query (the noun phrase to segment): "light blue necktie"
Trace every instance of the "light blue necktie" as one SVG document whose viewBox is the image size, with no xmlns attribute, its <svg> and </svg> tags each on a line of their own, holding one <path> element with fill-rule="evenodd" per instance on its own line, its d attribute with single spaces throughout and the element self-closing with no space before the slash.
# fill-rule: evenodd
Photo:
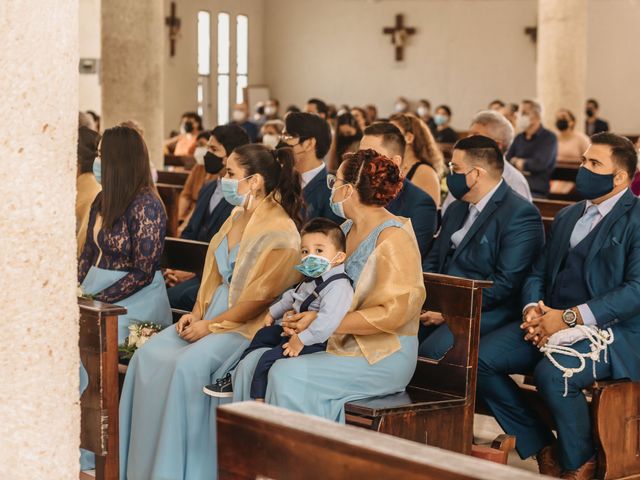
<svg viewBox="0 0 640 480">
<path fill-rule="evenodd" d="M 475 205 L 469 205 L 469 212 L 465 221 L 462 227 L 457 231 L 452 234 L 451 238 L 451 242 L 454 248 L 457 248 L 462 241 L 469 230 L 478 216 L 479 216 L 480 212 Z"/>
<path fill-rule="evenodd" d="M 596 205 L 590 205 L 583 216 L 578 221 L 574 227 L 570 239 L 570 247 L 573 248 L 577 245 L 588 235 L 592 228 L 592 225 L 597 216 L 600 215 L 599 211 Z"/>
</svg>

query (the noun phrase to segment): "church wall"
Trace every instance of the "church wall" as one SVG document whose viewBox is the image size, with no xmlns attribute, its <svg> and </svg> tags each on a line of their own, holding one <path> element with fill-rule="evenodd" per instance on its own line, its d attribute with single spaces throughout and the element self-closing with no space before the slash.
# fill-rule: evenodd
<svg viewBox="0 0 640 480">
<path fill-rule="evenodd" d="M 395 97 L 402 95 L 414 101 L 425 96 L 435 106 L 444 102 L 453 109 L 453 127 L 466 130 L 470 117 L 496 97 L 511 102 L 535 96 L 536 47 L 523 32 L 526 27 L 537 23 L 537 2 L 533 0 L 406 0 L 388 1 L 344 0 L 267 0 L 265 8 L 265 79 L 283 105 L 294 103 L 301 107 L 310 96 L 317 96 L 333 103 L 363 104 L 371 102 L 377 104 L 382 115 L 391 114 Z M 640 101 L 640 90 L 637 86 L 640 76 L 640 41 L 638 30 L 640 23 L 640 2 L 627 0 L 589 0 L 587 96 L 594 96 L 600 101 L 602 114 L 619 133 L 640 133 L 640 115 L 636 112 Z M 382 34 L 382 28 L 393 25 L 397 13 L 405 13 L 405 24 L 419 28 L 405 49 L 405 62 L 395 62 L 390 36 Z"/>
<path fill-rule="evenodd" d="M 640 1 L 616 0 L 591 0 L 589 6 L 588 27 L 587 96 L 596 98 L 599 102 L 602 117 L 608 120 L 613 131 L 624 134 L 640 134 Z"/>
<path fill-rule="evenodd" d="M 197 14 L 200 9 L 210 11 L 212 24 L 211 61 L 212 74 L 210 83 L 211 119 L 207 127 L 213 127 L 217 111 L 216 92 L 217 12 L 224 11 L 231 14 L 231 36 L 232 40 L 231 55 L 231 93 L 235 92 L 234 73 L 235 65 L 235 14 L 246 14 L 249 18 L 249 83 L 254 85 L 263 84 L 263 0 L 177 0 L 177 16 L 182 21 L 179 37 L 176 43 L 176 56 L 169 57 L 168 27 L 165 27 L 164 45 L 165 57 L 164 67 L 165 97 L 164 101 L 165 109 L 164 122 L 166 135 L 179 127 L 180 116 L 185 111 L 196 110 L 197 104 L 196 92 L 198 79 L 197 70 Z M 88 58 L 100 58 L 100 0 L 80 0 L 80 56 Z M 80 78 L 80 109 L 101 111 L 99 74 L 82 74 Z M 169 16 L 171 0 L 164 0 L 165 16 Z M 231 102 L 235 102 L 235 94 L 232 94 Z"/>
<path fill-rule="evenodd" d="M 210 96 L 211 104 L 209 121 L 204 127 L 211 128 L 215 126 L 217 107 L 216 95 L 217 41 L 217 14 L 222 11 L 231 14 L 231 54 L 230 58 L 231 76 L 231 106 L 235 101 L 235 81 L 234 77 L 236 57 L 235 44 L 235 18 L 239 13 L 249 16 L 249 85 L 263 84 L 263 0 L 178 0 L 177 5 L 177 16 L 181 18 L 181 33 L 176 48 L 176 56 L 172 58 L 167 52 L 165 63 L 165 132 L 178 129 L 181 114 L 185 111 L 196 110 L 197 102 L 196 94 L 198 77 L 197 70 L 197 11 L 208 10 L 211 14 L 212 27 Z M 165 13 L 170 11 L 170 0 L 165 0 Z"/>
<path fill-rule="evenodd" d="M 402 95 L 413 101 L 423 98 L 429 99 L 434 107 L 444 102 L 452 108 L 454 126 L 461 129 L 467 128 L 470 117 L 494 98 L 517 100 L 535 95 L 535 44 L 523 33 L 524 27 L 535 25 L 537 17 L 536 0 L 479 0 L 473 1 L 447 0 L 419 1 L 406 0 L 375 2 L 360 0 L 269 0 L 266 10 L 265 55 L 267 82 L 283 104 L 293 103 L 302 106 L 310 96 L 317 96 L 337 104 L 377 104 L 381 115 L 390 115 L 396 97 Z M 382 27 L 393 26 L 397 12 L 405 14 L 405 25 L 417 27 L 418 31 L 409 41 L 403 62 L 396 62 L 389 35 L 382 35 Z"/>
<path fill-rule="evenodd" d="M 395 96 L 404 95 L 414 101 L 425 96 L 434 104 L 447 103 L 453 108 L 453 126 L 465 130 L 469 118 L 493 98 L 514 101 L 535 96 L 535 46 L 523 32 L 525 27 L 536 25 L 536 0 L 400 0 L 394 1 L 336 0 L 177 0 L 177 15 L 183 20 L 175 58 L 170 58 L 165 38 L 165 131 L 177 128 L 180 114 L 196 107 L 196 14 L 199 9 L 208 9 L 213 13 L 212 48 L 214 69 L 216 45 L 215 14 L 221 10 L 250 16 L 250 84 L 268 84 L 284 106 L 291 103 L 301 106 L 311 96 L 318 96 L 332 102 L 356 104 L 377 103 L 382 115 L 390 114 Z M 587 94 L 600 100 L 602 114 L 617 132 L 640 133 L 640 116 L 636 113 L 640 98 L 637 82 L 640 77 L 640 40 L 637 27 L 640 23 L 640 0 L 589 0 Z M 80 0 L 80 57 L 99 58 L 100 0 Z M 405 13 L 406 24 L 420 29 L 405 50 L 405 62 L 395 63 L 389 35 L 382 35 L 381 28 L 394 24 L 395 13 Z M 100 110 L 100 89 L 97 75 L 80 75 L 80 108 Z M 215 120 L 215 80 L 212 76 L 212 116 Z M 165 0 L 165 10 L 168 15 L 170 0 Z"/>
</svg>

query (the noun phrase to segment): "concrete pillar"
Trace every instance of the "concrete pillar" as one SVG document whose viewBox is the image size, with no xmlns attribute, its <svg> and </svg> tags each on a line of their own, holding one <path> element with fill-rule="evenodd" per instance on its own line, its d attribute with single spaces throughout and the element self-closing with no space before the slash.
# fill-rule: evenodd
<svg viewBox="0 0 640 480">
<path fill-rule="evenodd" d="M 0 479 L 29 480 L 39 478 L 67 480 L 78 478 L 80 421 L 79 394 L 78 310 L 76 297 L 75 194 L 79 83 L 78 0 L 3 0 L 0 4 L 0 140 L 0 242 L 0 381 Z"/>
<path fill-rule="evenodd" d="M 163 166 L 162 148 L 164 99 L 163 78 L 163 60 L 165 53 L 163 35 L 165 34 L 163 2 L 158 0 L 109 0 L 101 2 L 101 68 L 103 128 L 108 128 L 126 120 L 134 120 L 140 124 L 143 129 L 151 160 L 158 168 Z"/>
<path fill-rule="evenodd" d="M 560 108 L 566 108 L 572 111 L 576 117 L 576 130 L 583 131 L 586 94 L 587 40 L 588 0 L 538 0 L 537 79 L 537 96 L 544 108 L 543 121 L 547 127 L 552 127 L 555 122 L 555 113 Z"/>
</svg>

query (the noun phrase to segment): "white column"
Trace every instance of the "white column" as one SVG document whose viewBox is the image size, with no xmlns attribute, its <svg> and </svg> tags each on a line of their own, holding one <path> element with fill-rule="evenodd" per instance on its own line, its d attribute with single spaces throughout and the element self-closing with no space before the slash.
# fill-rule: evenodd
<svg viewBox="0 0 640 480">
<path fill-rule="evenodd" d="M 78 8 L 78 0 L 2 0 L 0 6 L 0 158 L 0 332 L 0 477 L 13 480 L 52 479 L 66 480 L 78 478 L 80 421 L 79 394 L 78 310 L 76 297 L 75 192 L 78 110 Z"/>
<path fill-rule="evenodd" d="M 537 96 L 544 108 L 543 121 L 547 127 L 552 127 L 555 122 L 555 112 L 561 108 L 566 108 L 572 111 L 576 117 L 576 130 L 583 131 L 586 91 L 587 39 L 588 0 L 538 0 L 537 79 Z"/>
<path fill-rule="evenodd" d="M 163 60 L 165 54 L 163 36 L 166 32 L 164 21 L 163 1 L 157 0 L 109 0 L 101 2 L 101 38 L 102 124 L 106 129 L 126 120 L 134 120 L 142 126 L 152 162 L 159 168 L 163 165 L 162 147 L 163 133 L 164 90 L 163 83 Z"/>
</svg>

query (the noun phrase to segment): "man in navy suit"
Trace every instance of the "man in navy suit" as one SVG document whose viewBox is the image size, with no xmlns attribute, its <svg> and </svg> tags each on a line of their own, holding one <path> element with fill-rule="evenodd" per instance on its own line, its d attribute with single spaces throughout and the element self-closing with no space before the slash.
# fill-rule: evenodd
<svg viewBox="0 0 640 480">
<path fill-rule="evenodd" d="M 543 224 L 537 208 L 512 190 L 503 178 L 504 161 L 502 151 L 497 143 L 488 137 L 477 135 L 460 140 L 455 144 L 447 182 L 450 192 L 457 200 L 450 205 L 445 214 L 440 232 L 429 254 L 423 263 L 423 271 L 481 280 L 491 280 L 494 286 L 483 291 L 481 330 L 481 336 L 514 320 L 521 308 L 519 296 L 523 282 L 544 242 Z M 442 316 L 433 312 L 425 312 L 422 316 L 420 355 L 439 360 L 452 347 L 453 337 Z"/>
<path fill-rule="evenodd" d="M 422 257 L 425 258 L 437 227 L 437 210 L 434 200 L 424 191 L 405 178 L 402 189 L 396 198 L 388 204 L 387 209 L 392 214 L 410 219 Z M 360 143 L 360 149 L 372 149 L 383 155 L 387 156 L 399 166 L 401 165 L 406 143 L 405 139 L 401 131 L 394 125 L 388 122 L 377 122 L 365 128 L 363 137 Z"/>
<path fill-rule="evenodd" d="M 219 180 L 224 174 L 224 167 L 226 160 L 235 148 L 249 143 L 249 137 L 245 130 L 236 125 L 217 126 L 212 132 L 208 144 L 208 151 L 204 159 L 207 173 L 214 175 L 213 179 L 202 187 L 200 192 L 192 215 L 187 226 L 182 233 L 181 238 L 209 242 L 227 219 L 234 207 L 223 198 Z M 171 307 L 179 309 L 192 311 L 200 284 L 200 277 L 194 277 L 177 284 L 174 272 L 165 272 L 171 286 L 167 291 Z"/>
<path fill-rule="evenodd" d="M 629 186 L 636 171 L 637 153 L 629 139 L 607 133 L 593 135 L 576 178 L 576 189 L 586 200 L 563 209 L 554 219 L 548 241 L 523 286 L 523 323 L 515 322 L 490 333 L 481 340 L 478 370 L 478 397 L 487 405 L 506 433 L 517 436 L 517 450 L 523 458 L 536 455 L 541 473 L 578 479 L 593 479 L 595 467 L 594 449 L 589 411 L 582 390 L 597 380 L 610 378 L 640 380 L 640 232 L 640 202 L 630 191 Z M 578 353 L 591 353 L 591 341 L 580 338 L 581 325 L 612 330 L 613 342 L 608 348 L 608 362 L 600 355 L 599 361 L 586 360 L 585 368 L 568 377 L 538 350 L 556 333 L 578 337 L 570 346 Z M 532 373 L 538 390 L 552 413 L 557 425 L 558 440 L 530 407 L 509 375 L 516 373 Z M 562 366 L 573 368 L 580 366 L 578 357 L 552 354 L 554 360 Z"/>
<path fill-rule="evenodd" d="M 301 176 L 304 199 L 307 207 L 306 219 L 310 220 L 317 217 L 324 217 L 339 223 L 345 221 L 336 216 L 330 209 L 330 201 L 331 191 L 326 184 L 327 170 L 322 159 L 327 155 L 331 144 L 331 131 L 327 122 L 319 116 L 314 114 L 298 112 L 292 112 L 287 115 L 285 121 L 285 130 L 282 135 L 283 143 L 293 149 L 295 160 L 295 168 Z"/>
</svg>

